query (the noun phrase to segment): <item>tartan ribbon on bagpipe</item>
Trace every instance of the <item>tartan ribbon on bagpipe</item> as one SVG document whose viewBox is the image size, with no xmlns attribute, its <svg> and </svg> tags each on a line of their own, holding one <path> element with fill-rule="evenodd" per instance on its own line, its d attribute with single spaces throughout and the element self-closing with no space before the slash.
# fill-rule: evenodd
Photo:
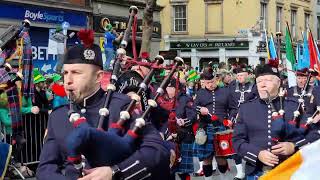
<svg viewBox="0 0 320 180">
<path fill-rule="evenodd" d="M 32 51 L 31 40 L 29 34 L 30 33 L 26 31 L 22 31 L 19 36 L 22 38 L 23 38 L 23 44 L 22 65 L 19 65 L 23 67 L 22 71 L 24 79 L 23 80 L 23 84 L 22 95 L 27 98 L 30 97 L 33 99 L 34 95 L 33 73 L 32 55 Z"/>
</svg>

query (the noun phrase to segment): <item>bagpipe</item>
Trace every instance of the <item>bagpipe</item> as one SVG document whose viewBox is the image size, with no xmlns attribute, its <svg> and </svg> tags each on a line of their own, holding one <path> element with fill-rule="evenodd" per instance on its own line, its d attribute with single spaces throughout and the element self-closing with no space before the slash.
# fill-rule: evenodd
<svg viewBox="0 0 320 180">
<path fill-rule="evenodd" d="M 9 89 L 14 86 L 15 86 L 15 82 L 23 80 L 23 76 L 21 72 L 20 71 L 20 67 L 18 72 L 15 72 L 11 66 L 8 62 L 12 59 L 17 55 L 22 56 L 22 51 L 21 46 L 19 49 L 19 44 L 21 45 L 20 41 L 22 32 L 25 31 L 30 28 L 30 23 L 28 20 L 24 20 L 20 26 L 18 25 L 13 25 L 8 28 L 4 33 L 0 35 L 0 60 L 1 58 L 0 67 L 0 74 L 1 78 L 0 83 L 0 92 L 3 92 Z M 18 63 L 21 64 L 21 62 Z"/>
<path fill-rule="evenodd" d="M 120 118 L 117 122 L 112 122 L 107 132 L 98 127 L 98 129 L 90 126 L 84 117 L 80 117 L 80 114 L 74 112 L 70 113 L 70 120 L 75 128 L 67 139 L 68 159 L 78 169 L 82 168 L 81 163 L 81 155 L 84 155 L 87 161 L 91 167 L 96 167 L 115 164 L 125 159 L 135 151 L 136 147 L 136 140 L 138 139 L 141 132 L 148 121 L 147 119 L 152 109 L 157 107 L 156 99 L 163 94 L 165 89 L 174 73 L 178 68 L 178 67 L 184 63 L 182 58 L 176 56 L 174 64 L 168 76 L 163 80 L 154 97 L 148 100 L 148 107 L 139 118 L 135 119 L 134 126 L 125 133 L 123 132 L 124 124 L 128 122 L 130 115 L 127 110 L 130 110 L 138 100 L 136 97 L 133 97 L 129 106 L 126 111 L 121 111 Z M 141 92 L 152 76 L 150 75 L 147 79 L 145 78 L 144 82 L 140 84 Z M 70 99 L 72 99 L 72 93 L 71 93 Z M 72 102 L 71 105 L 70 109 L 72 109 Z"/>
<path fill-rule="evenodd" d="M 312 122 L 314 117 L 319 113 L 320 107 L 317 107 L 317 108 L 316 112 L 312 115 L 313 116 L 308 118 L 307 122 L 302 122 L 303 114 L 302 105 L 304 101 L 304 97 L 310 85 L 309 84 L 311 76 L 316 75 L 315 72 L 310 72 L 307 79 L 307 82 L 302 90 L 302 92 L 298 100 L 298 105 L 296 109 L 293 113 L 293 119 L 287 122 L 284 118 L 284 114 L 286 113 L 284 110 L 284 97 L 285 93 L 280 89 L 280 91 L 278 95 L 279 96 L 280 106 L 280 110 L 278 111 L 275 106 L 268 91 L 267 92 L 268 97 L 264 100 L 270 105 L 271 109 L 271 138 L 272 142 L 274 145 L 282 141 L 283 136 L 284 132 L 288 133 L 289 134 L 304 134 L 308 127 Z"/>
<path fill-rule="evenodd" d="M 14 45 L 15 47 L 16 40 L 18 40 L 20 38 L 19 35 L 23 30 L 24 28 L 28 28 L 30 27 L 30 23 L 28 20 L 24 20 L 21 25 L 11 25 L 4 33 L 0 35 L 0 47 L 2 52 L 8 49 L 11 49 Z"/>
<path fill-rule="evenodd" d="M 8 57 L 8 59 L 12 59 L 11 55 L 12 56 L 16 50 L 18 42 L 18 41 L 21 37 L 22 32 L 25 31 L 27 30 L 25 29 L 29 29 L 31 24 L 29 20 L 23 20 L 21 25 L 11 25 L 4 33 L 0 35 L 0 47 L 1 59 L 2 57 L 5 61 Z M 0 65 L 2 66 L 4 63 L 4 62 Z"/>
<path fill-rule="evenodd" d="M 14 73 L 16 74 L 10 75 L 8 73 L 9 79 L 5 82 L 1 82 L 0 85 L 0 93 L 4 92 L 15 86 L 17 81 L 19 81 L 23 80 L 23 76 L 22 73 L 18 72 Z"/>
</svg>

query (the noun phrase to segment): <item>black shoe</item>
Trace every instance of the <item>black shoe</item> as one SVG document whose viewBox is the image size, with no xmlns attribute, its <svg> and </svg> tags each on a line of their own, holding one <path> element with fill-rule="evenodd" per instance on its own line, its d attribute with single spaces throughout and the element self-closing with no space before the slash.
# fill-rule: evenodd
<svg viewBox="0 0 320 180">
<path fill-rule="evenodd" d="M 245 178 L 241 179 L 236 177 L 235 176 L 233 180 L 243 180 Z"/>
</svg>

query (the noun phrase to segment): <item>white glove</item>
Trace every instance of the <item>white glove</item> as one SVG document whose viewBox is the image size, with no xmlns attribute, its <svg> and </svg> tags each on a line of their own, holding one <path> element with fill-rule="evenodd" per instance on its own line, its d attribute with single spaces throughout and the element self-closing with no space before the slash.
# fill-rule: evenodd
<svg viewBox="0 0 320 180">
<path fill-rule="evenodd" d="M 180 127 L 185 125 L 185 120 L 186 120 L 188 119 L 176 118 L 177 125 L 180 126 Z"/>
<path fill-rule="evenodd" d="M 38 114 L 40 110 L 39 107 L 35 106 L 34 105 L 31 109 L 31 112 L 34 114 Z"/>
</svg>

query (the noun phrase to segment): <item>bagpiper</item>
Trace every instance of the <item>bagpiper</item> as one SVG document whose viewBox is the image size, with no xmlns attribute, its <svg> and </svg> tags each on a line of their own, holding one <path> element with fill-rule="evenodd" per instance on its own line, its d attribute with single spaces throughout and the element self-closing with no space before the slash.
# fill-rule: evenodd
<svg viewBox="0 0 320 180">
<path fill-rule="evenodd" d="M 251 81 L 249 77 L 249 73 L 250 69 L 244 64 L 243 64 L 234 69 L 234 73 L 236 74 L 236 80 L 232 81 L 232 82 L 229 87 L 229 94 L 230 92 L 229 101 L 229 106 L 230 110 L 229 115 L 229 119 L 234 122 L 238 113 L 238 112 L 240 105 L 256 97 L 257 95 L 257 91 L 255 83 Z M 237 173 L 234 179 L 236 180 L 245 178 L 244 169 L 242 163 L 242 158 L 236 154 L 232 156 L 234 160 L 236 165 Z"/>
<path fill-rule="evenodd" d="M 215 154 L 213 140 L 214 142 L 214 133 L 225 130 L 225 128 L 223 125 L 223 120 L 228 117 L 228 95 L 229 93 L 227 88 L 221 88 L 217 87 L 217 80 L 216 76 L 212 74 L 212 71 L 206 71 L 201 75 L 205 88 L 206 89 L 200 89 L 196 94 L 195 100 L 195 104 L 199 112 L 199 126 L 196 133 L 194 146 L 194 150 L 195 156 L 199 158 L 200 161 L 203 161 L 203 172 L 206 179 L 212 179 L 213 170 L 212 165 L 212 159 Z M 225 173 L 228 169 L 228 165 L 226 159 L 216 157 L 218 168 L 221 173 Z"/>
<path fill-rule="evenodd" d="M 245 172 L 248 179 L 255 179 L 279 164 L 282 160 L 294 153 L 296 149 L 294 142 L 299 142 L 303 137 L 299 130 L 292 127 L 288 122 L 292 120 L 296 109 L 298 105 L 297 101 L 291 98 L 283 99 L 279 94 L 280 82 L 279 73 L 277 67 L 269 64 L 256 66 L 256 80 L 258 93 L 258 97 L 248 102 L 241 105 L 239 111 L 239 115 L 234 130 L 233 143 L 235 150 L 246 162 Z"/>
</svg>

